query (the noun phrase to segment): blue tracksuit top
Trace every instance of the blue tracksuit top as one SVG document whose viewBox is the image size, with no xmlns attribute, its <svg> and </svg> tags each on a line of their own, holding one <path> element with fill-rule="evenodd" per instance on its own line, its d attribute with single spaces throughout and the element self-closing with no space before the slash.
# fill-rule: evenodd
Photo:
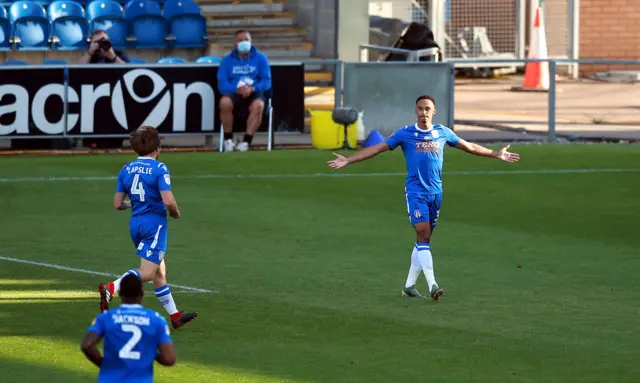
<svg viewBox="0 0 640 383">
<path fill-rule="evenodd" d="M 218 89 L 222 95 L 230 95 L 235 93 L 240 81 L 247 83 L 252 86 L 257 94 L 262 94 L 271 88 L 272 83 L 270 66 L 267 58 L 263 53 L 252 47 L 247 58 L 243 59 L 235 48 L 227 55 L 222 60 L 219 67 L 217 76 L 218 84 Z"/>
</svg>

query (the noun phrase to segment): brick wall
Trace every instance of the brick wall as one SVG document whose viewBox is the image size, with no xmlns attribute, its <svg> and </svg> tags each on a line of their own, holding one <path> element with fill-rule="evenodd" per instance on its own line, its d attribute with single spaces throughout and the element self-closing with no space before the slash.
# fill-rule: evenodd
<svg viewBox="0 0 640 383">
<path fill-rule="evenodd" d="M 634 0 L 581 0 L 580 19 L 580 58 L 640 60 L 640 1 Z M 598 71 L 629 69 L 640 70 L 640 67 L 607 66 L 603 65 L 580 65 L 580 75 L 590 75 Z"/>
</svg>

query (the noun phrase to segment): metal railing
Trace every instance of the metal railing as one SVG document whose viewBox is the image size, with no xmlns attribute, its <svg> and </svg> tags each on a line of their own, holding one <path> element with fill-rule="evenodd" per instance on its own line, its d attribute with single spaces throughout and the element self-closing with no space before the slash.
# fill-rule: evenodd
<svg viewBox="0 0 640 383">
<path fill-rule="evenodd" d="M 546 112 L 546 123 L 548 127 L 546 134 L 546 141 L 551 142 L 558 142 L 558 81 L 556 77 L 559 65 L 595 65 L 618 66 L 633 66 L 640 69 L 640 60 L 579 59 L 566 59 L 551 58 L 547 59 L 485 60 L 445 60 L 437 65 L 449 64 L 452 69 L 478 65 L 513 65 L 522 66 L 529 63 L 549 63 L 549 87 L 547 95 L 548 106 Z M 343 106 L 343 75 L 344 63 L 340 60 L 306 60 L 301 62 L 305 65 L 321 66 L 327 70 L 332 71 L 335 90 L 333 97 L 335 106 Z M 128 64 L 127 67 L 173 67 L 177 65 L 188 66 L 196 64 Z M 35 136 L 22 138 L 48 138 L 71 137 L 66 130 L 59 136 Z M 408 61 L 406 65 L 434 65 L 435 61 L 428 62 L 422 61 Z M 82 65 L 51 65 L 49 66 L 31 66 L 46 68 L 82 67 Z M 83 135 L 78 137 L 89 137 L 94 138 L 107 137 L 111 138 L 116 136 L 110 135 L 90 135 L 92 136 Z M 389 47 L 389 51 L 397 53 L 407 53 L 406 50 L 399 50 Z M 403 62 L 379 62 L 374 65 L 398 64 Z M 7 136 L 0 136 L 0 139 L 12 139 L 17 137 Z M 212 135 L 216 133 L 202 132 L 203 136 Z M 412 60 L 423 56 L 415 53 Z M 360 49 L 367 49 L 367 45 L 362 45 Z M 455 113 L 454 106 L 451 110 L 446 112 Z M 403 88 L 399 85 L 398 92 L 402 92 Z M 592 124 L 606 125 L 597 121 Z M 544 122 L 538 121 L 531 124 L 538 124 Z M 425 57 L 430 52 L 424 52 Z M 180 132 L 173 135 L 180 136 Z M 430 50 L 431 56 L 434 51 Z M 204 64 L 197 64 L 199 67 Z M 68 96 L 65 94 L 65 101 Z M 615 125 L 614 122 L 608 125 Z M 283 63 L 278 60 L 278 64 Z M 68 113 L 68 109 L 63 112 Z M 640 123 L 638 129 L 640 133 Z M 65 118 L 65 126 L 67 122 Z"/>
<path fill-rule="evenodd" d="M 437 62 L 438 60 L 439 48 L 429 48 L 414 50 L 402 49 L 384 46 L 368 44 L 359 44 L 360 54 L 360 62 L 369 62 L 369 49 L 378 50 L 387 53 L 394 53 L 404 55 L 407 57 L 406 62 L 419 62 L 422 57 L 429 57 L 430 61 Z"/>
<path fill-rule="evenodd" d="M 546 138 L 547 142 L 559 142 L 559 137 L 557 128 L 558 126 L 558 66 L 596 65 L 617 66 L 635 66 L 640 70 L 640 60 L 583 59 L 552 58 L 546 59 L 517 59 L 507 60 L 503 59 L 495 60 L 486 59 L 482 60 L 473 59 L 463 60 L 443 60 L 442 63 L 451 65 L 452 73 L 454 68 L 461 68 L 481 66 L 514 66 L 523 67 L 529 63 L 547 63 L 549 70 L 549 87 L 547 91 L 547 97 L 548 103 L 546 112 L 546 116 L 548 128 L 546 132 Z M 590 123 L 584 123 L 591 125 L 617 125 L 614 123 L 606 123 L 600 122 L 595 119 Z M 342 91 L 339 85 L 336 88 L 336 100 L 341 99 Z M 433 62 L 414 62 L 409 65 L 433 65 Z M 378 66 L 392 63 L 396 64 L 399 62 L 377 62 Z M 634 125 L 626 121 L 623 125 Z M 531 121 L 531 124 L 539 124 L 540 122 Z M 402 87 L 398 87 L 398 92 L 402 92 Z M 638 132 L 640 135 L 640 123 L 638 124 Z M 577 136 L 574 139 L 587 138 Z M 453 114 L 455 110 L 447 111 Z M 459 122 L 454 116 L 454 121 Z M 491 128 L 490 123 L 486 127 Z M 535 134 L 541 134 L 538 130 Z M 595 128 L 591 130 L 598 132 Z M 574 121 L 569 124 L 575 124 Z M 514 129 L 520 131 L 523 129 Z M 342 104 L 336 103 L 337 106 Z M 602 134 L 603 137 L 607 135 Z"/>
<path fill-rule="evenodd" d="M 516 64 L 539 63 L 548 63 L 549 67 L 549 80 L 548 99 L 547 122 L 548 126 L 547 137 L 548 142 L 558 142 L 557 128 L 557 98 L 558 84 L 557 77 L 559 65 L 575 65 L 584 64 L 582 65 L 637 66 L 640 70 L 640 60 L 619 60 L 597 59 L 558 59 L 550 58 L 548 59 L 532 59 L 510 60 L 444 60 L 448 63 L 455 67 L 477 64 L 489 64 L 493 65 L 498 64 L 502 65 L 507 64 L 515 65 Z M 638 126 L 640 132 L 640 123 Z"/>
</svg>

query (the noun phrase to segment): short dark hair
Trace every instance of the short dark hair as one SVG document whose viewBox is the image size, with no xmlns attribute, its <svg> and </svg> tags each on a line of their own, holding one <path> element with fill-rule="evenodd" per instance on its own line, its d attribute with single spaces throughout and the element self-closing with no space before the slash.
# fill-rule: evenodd
<svg viewBox="0 0 640 383">
<path fill-rule="evenodd" d="M 426 95 L 420 95 L 416 100 L 416 105 L 417 105 L 419 101 L 424 100 L 428 100 L 432 102 L 435 108 L 436 104 L 435 100 L 432 96 Z"/>
<path fill-rule="evenodd" d="M 160 145 L 160 138 L 156 129 L 150 126 L 142 126 L 135 131 L 130 134 L 130 142 L 131 146 L 136 153 L 141 156 L 145 156 L 151 153 L 157 149 Z"/>
<path fill-rule="evenodd" d="M 134 274 L 127 274 L 121 281 L 119 294 L 122 299 L 129 301 L 133 301 L 140 298 L 144 295 L 143 286 L 142 282 L 138 276 Z"/>
<path fill-rule="evenodd" d="M 251 35 L 249 34 L 251 33 L 247 30 L 245 29 L 238 29 L 240 30 L 236 30 L 235 35 L 236 36 L 243 33 Z"/>
</svg>

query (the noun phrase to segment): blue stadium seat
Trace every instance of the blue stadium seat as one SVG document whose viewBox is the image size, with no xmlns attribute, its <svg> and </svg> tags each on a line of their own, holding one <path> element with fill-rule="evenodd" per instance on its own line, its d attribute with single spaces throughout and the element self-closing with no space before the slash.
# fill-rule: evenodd
<svg viewBox="0 0 640 383">
<path fill-rule="evenodd" d="M 42 5 L 47 9 L 49 5 L 58 0 L 30 0 Z M 88 4 L 89 0 L 72 0 L 78 3 L 85 8 L 86 5 Z"/>
<path fill-rule="evenodd" d="M 164 48 L 166 45 L 166 38 L 168 31 L 168 26 L 167 21 L 163 18 L 159 4 L 157 2 L 148 0 L 131 0 L 125 7 L 125 17 L 130 23 L 135 41 L 134 46 L 137 48 Z"/>
<path fill-rule="evenodd" d="M 199 57 L 196 61 L 196 63 L 220 63 L 222 58 L 210 56 L 202 56 L 204 57 Z"/>
<path fill-rule="evenodd" d="M 12 26 L 9 20 L 7 12 L 4 7 L 0 7 L 0 51 L 7 51 L 11 50 Z"/>
<path fill-rule="evenodd" d="M 127 38 L 129 35 L 129 26 L 127 21 L 124 17 L 124 12 L 122 6 L 117 2 L 109 0 L 95 0 L 88 4 L 87 11 L 87 17 L 90 22 L 90 27 L 92 32 L 98 30 L 105 30 L 108 34 L 114 48 L 125 49 L 128 47 Z"/>
<path fill-rule="evenodd" d="M 31 1 L 16 1 L 9 7 L 9 19 L 13 25 L 13 37 L 15 41 L 15 45 L 18 50 L 49 50 L 49 42 L 50 26 L 49 21 L 46 16 L 46 10 L 40 5 Z"/>
<path fill-rule="evenodd" d="M 51 34 L 54 41 L 54 47 L 59 50 L 83 50 L 87 48 L 87 40 L 89 36 L 89 24 L 86 17 L 85 11 L 81 5 L 75 1 L 65 0 L 59 0 L 51 3 L 48 8 L 48 17 L 51 22 Z"/>
<path fill-rule="evenodd" d="M 147 61 L 142 59 L 136 58 L 130 58 L 129 64 L 143 64 L 147 63 Z"/>
<path fill-rule="evenodd" d="M 23 61 L 15 60 L 4 61 L 3 65 L 28 65 L 28 63 Z"/>
<path fill-rule="evenodd" d="M 168 20 L 172 18 L 177 16 L 188 15 L 201 15 L 201 11 L 199 5 L 192 0 L 167 0 L 164 5 L 163 10 L 163 16 Z"/>
<path fill-rule="evenodd" d="M 164 5 L 163 12 L 164 17 L 168 20 L 170 32 L 173 37 L 172 45 L 181 48 L 192 48 L 205 46 L 207 42 L 206 19 L 201 15 L 199 6 L 191 0 L 167 0 Z"/>
<path fill-rule="evenodd" d="M 157 63 L 162 64 L 174 64 L 183 63 L 187 62 L 184 59 L 176 57 L 164 57 L 157 61 Z"/>
<path fill-rule="evenodd" d="M 66 61 L 62 60 L 46 60 L 42 63 L 45 65 L 67 65 L 68 63 Z"/>
</svg>

